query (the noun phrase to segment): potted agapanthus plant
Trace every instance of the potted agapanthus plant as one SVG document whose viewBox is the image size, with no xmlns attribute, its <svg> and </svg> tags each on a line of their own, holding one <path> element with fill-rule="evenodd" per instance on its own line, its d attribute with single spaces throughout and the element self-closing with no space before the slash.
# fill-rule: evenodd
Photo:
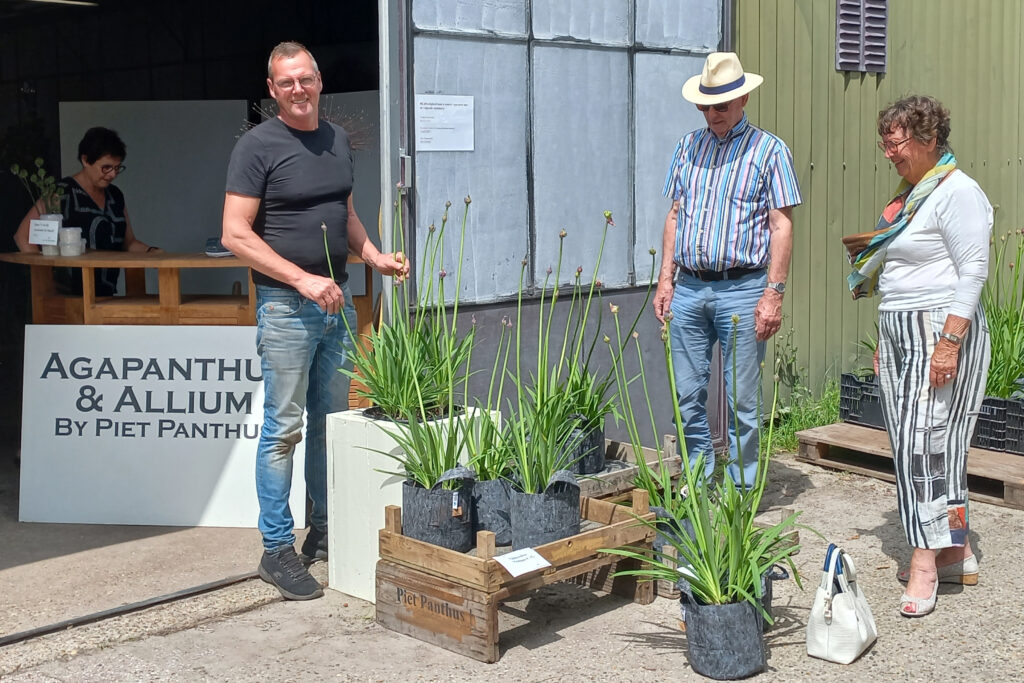
<svg viewBox="0 0 1024 683">
<path fill-rule="evenodd" d="M 510 512 L 512 531 L 512 547 L 516 549 L 540 545 L 578 533 L 580 521 L 580 488 L 570 468 L 573 464 L 571 432 L 576 423 L 571 417 L 577 398 L 558 380 L 560 370 L 564 365 L 564 347 L 558 363 L 552 363 L 550 351 L 552 327 L 559 289 L 557 284 L 562 260 L 562 247 L 560 243 L 557 267 L 553 270 L 555 287 L 548 287 L 552 273 L 550 267 L 541 292 L 538 319 L 538 354 L 535 370 L 527 376 L 522 367 L 522 299 L 527 261 L 523 260 L 517 301 L 515 382 L 517 404 L 511 412 L 505 438 L 510 458 L 511 479 Z"/>
<path fill-rule="evenodd" d="M 368 416 L 395 419 L 411 413 L 427 419 L 452 415 L 463 408 L 455 403 L 456 387 L 467 371 L 474 341 L 475 327 L 461 333 L 458 327 L 459 300 L 467 218 L 471 199 L 467 196 L 465 200 L 453 306 L 450 315 L 446 304 L 445 285 L 448 275 L 441 261 L 449 218 L 450 201 L 446 204 L 439 230 L 433 223 L 429 226 L 425 240 L 423 265 L 417 267 L 417 299 L 407 286 L 396 284 L 387 321 L 367 336 L 365 344 L 355 346 L 353 357 L 353 369 L 340 370 L 363 385 L 356 392 L 371 403 Z M 405 242 L 401 205 L 397 202 L 393 229 L 395 242 L 405 252 Z"/>
<path fill-rule="evenodd" d="M 402 505 L 405 533 L 420 534 L 419 529 L 432 527 L 416 511 L 429 515 L 430 505 L 410 501 L 437 489 L 447 498 L 445 522 L 452 527 L 437 542 L 450 547 L 465 547 L 465 529 L 471 530 L 471 480 L 462 470 L 448 472 L 464 462 L 459 429 L 451 424 L 467 418 L 455 387 L 466 375 L 476 329 L 458 316 L 458 299 L 462 267 L 448 266 L 455 276 L 449 276 L 442 261 L 443 241 L 451 228 L 447 204 L 439 227 L 427 228 L 424 237 L 425 246 L 415 264 L 417 289 L 395 282 L 387 320 L 353 348 L 353 369 L 339 369 L 363 385 L 355 390 L 373 403 L 374 411 L 351 410 L 328 416 L 328 523 L 345 531 L 329 535 L 329 582 L 341 591 L 372 601 L 375 595 L 375 565 L 378 558 L 378 534 L 386 505 Z M 395 246 L 405 252 L 405 227 L 400 203 L 396 203 L 393 224 Z M 447 308 L 445 288 L 456 280 L 455 307 Z M 462 217 L 462 240 L 464 244 L 470 200 L 467 196 Z M 459 264 L 464 255 L 460 246 Z"/>
<path fill-rule="evenodd" d="M 511 545 L 511 518 L 508 479 L 510 475 L 510 451 L 499 407 L 507 374 L 507 364 L 512 338 L 509 330 L 513 325 L 507 318 L 503 318 L 500 325 L 500 335 L 493 361 L 485 400 L 476 402 L 472 418 L 460 422 L 469 466 L 477 475 L 472 490 L 473 533 L 483 530 L 494 532 L 497 546 Z M 468 397 L 468 387 L 463 394 Z"/>
<path fill-rule="evenodd" d="M 644 567 L 620 572 L 647 580 L 665 580 L 682 584 L 689 660 L 694 670 L 708 677 L 725 680 L 753 675 L 767 667 L 762 625 L 772 620 L 764 601 L 770 586 L 765 579 L 777 564 L 787 566 L 799 585 L 801 580 L 791 557 L 800 549 L 787 535 L 797 526 L 798 511 L 769 528 L 754 523 L 767 481 L 773 420 L 768 421 L 767 448 L 762 449 L 756 482 L 746 491 L 727 478 L 724 483 L 715 483 L 704 477 L 702 462 L 691 465 L 686 454 L 678 405 L 673 401 L 678 442 L 682 447 L 683 482 L 687 493 L 681 494 L 665 476 L 657 484 L 667 514 L 656 522 L 641 519 L 637 522 L 665 532 L 665 549 L 651 551 L 640 547 L 602 550 L 642 562 Z M 627 423 L 635 423 L 622 369 L 617 370 L 621 396 L 626 403 L 623 410 Z M 675 391 L 668 327 L 662 330 L 670 390 Z M 632 439 L 639 436 L 635 426 L 629 430 Z M 644 378 L 644 397 L 650 402 Z M 777 401 L 777 381 L 773 410 Z"/>
</svg>

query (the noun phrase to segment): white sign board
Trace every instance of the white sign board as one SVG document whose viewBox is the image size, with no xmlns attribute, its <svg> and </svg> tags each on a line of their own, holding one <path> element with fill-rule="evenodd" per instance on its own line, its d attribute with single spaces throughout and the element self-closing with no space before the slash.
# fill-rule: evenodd
<svg viewBox="0 0 1024 683">
<path fill-rule="evenodd" d="M 155 525 L 256 527 L 258 513 L 255 485 L 255 455 L 263 413 L 262 371 L 255 349 L 255 327 L 159 326 L 87 326 L 30 325 L 26 327 L 23 400 L 20 521 Z M 298 528 L 305 524 L 304 448 L 301 442 L 294 455 L 290 504 Z"/>
<path fill-rule="evenodd" d="M 58 220 L 50 220 L 35 219 L 30 220 L 29 243 L 40 245 L 58 245 L 59 231 L 62 222 Z"/>
<path fill-rule="evenodd" d="M 416 151 L 474 151 L 474 96 L 415 94 L 415 105 Z"/>
</svg>

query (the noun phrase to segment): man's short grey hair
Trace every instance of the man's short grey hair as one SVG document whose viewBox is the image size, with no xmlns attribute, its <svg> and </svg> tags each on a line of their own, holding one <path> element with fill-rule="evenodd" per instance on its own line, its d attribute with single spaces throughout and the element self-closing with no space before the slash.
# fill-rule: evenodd
<svg viewBox="0 0 1024 683">
<path fill-rule="evenodd" d="M 280 43 L 273 48 L 269 57 L 267 67 L 268 78 L 273 78 L 272 71 L 272 65 L 275 60 L 294 57 L 301 52 L 305 52 L 310 57 L 313 67 L 315 73 L 320 73 L 315 59 L 309 50 L 301 43 L 294 41 L 286 41 Z"/>
</svg>

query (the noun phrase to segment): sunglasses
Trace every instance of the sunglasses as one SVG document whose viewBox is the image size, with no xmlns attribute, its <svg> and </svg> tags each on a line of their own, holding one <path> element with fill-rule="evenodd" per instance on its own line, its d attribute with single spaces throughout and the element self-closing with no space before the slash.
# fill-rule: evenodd
<svg viewBox="0 0 1024 683">
<path fill-rule="evenodd" d="M 716 112 L 721 113 L 725 113 L 729 108 L 734 100 L 731 100 L 728 102 L 712 105 L 705 105 L 697 104 L 696 107 L 699 111 L 703 112 L 707 112 L 708 110 L 713 108 Z"/>
</svg>

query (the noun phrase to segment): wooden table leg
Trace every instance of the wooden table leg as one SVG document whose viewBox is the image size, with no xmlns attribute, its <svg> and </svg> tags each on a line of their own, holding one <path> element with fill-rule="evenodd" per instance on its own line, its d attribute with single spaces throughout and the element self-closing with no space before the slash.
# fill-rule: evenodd
<svg viewBox="0 0 1024 683">
<path fill-rule="evenodd" d="M 83 318 L 83 323 L 87 325 L 94 324 L 102 324 L 102 318 L 96 306 L 95 279 L 95 268 L 82 266 Z"/>
<path fill-rule="evenodd" d="M 177 325 L 179 320 L 179 311 L 181 303 L 180 280 L 180 270 L 176 268 L 162 268 L 158 269 L 159 287 L 160 315 L 160 324 L 167 325 Z"/>
<path fill-rule="evenodd" d="M 54 322 L 47 317 L 45 301 L 55 295 L 56 290 L 51 266 L 30 266 L 30 277 L 32 312 L 33 324 L 47 324 Z"/>
</svg>

